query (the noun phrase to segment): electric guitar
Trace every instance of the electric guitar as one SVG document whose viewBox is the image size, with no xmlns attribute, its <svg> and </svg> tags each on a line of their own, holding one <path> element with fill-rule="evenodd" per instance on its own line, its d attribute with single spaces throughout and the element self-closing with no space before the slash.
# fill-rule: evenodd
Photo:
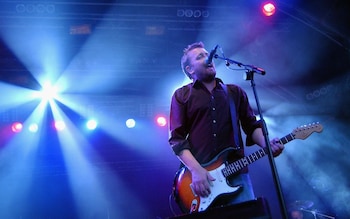
<svg viewBox="0 0 350 219">
<path fill-rule="evenodd" d="M 218 197 L 238 193 L 242 186 L 239 186 L 230 185 L 227 180 L 228 177 L 232 176 L 245 167 L 268 154 L 267 148 L 262 148 L 249 155 L 230 163 L 226 162 L 227 154 L 236 149 L 228 148 L 219 153 L 216 157 L 206 164 L 202 165 L 215 179 L 211 188 L 211 194 L 207 197 L 201 197 L 195 194 L 191 187 L 192 179 L 190 171 L 185 167 L 181 168 L 175 175 L 173 190 L 176 201 L 183 212 L 186 213 L 198 212 L 206 210 Z M 317 123 L 306 125 L 294 129 L 293 132 L 280 139 L 280 143 L 285 144 L 295 139 L 305 139 L 314 132 L 322 132 L 323 128 L 321 124 Z"/>
</svg>

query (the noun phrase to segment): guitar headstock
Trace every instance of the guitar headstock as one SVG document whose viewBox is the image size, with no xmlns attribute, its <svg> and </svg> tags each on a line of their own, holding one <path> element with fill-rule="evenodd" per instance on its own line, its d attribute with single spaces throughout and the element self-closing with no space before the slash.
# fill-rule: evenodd
<svg viewBox="0 0 350 219">
<path fill-rule="evenodd" d="M 293 133 L 294 138 L 302 139 L 306 139 L 309 136 L 314 132 L 318 132 L 319 133 L 323 131 L 323 127 L 320 123 L 316 122 L 318 123 L 313 123 L 308 125 L 304 125 L 297 128 L 293 130 L 292 135 Z"/>
</svg>

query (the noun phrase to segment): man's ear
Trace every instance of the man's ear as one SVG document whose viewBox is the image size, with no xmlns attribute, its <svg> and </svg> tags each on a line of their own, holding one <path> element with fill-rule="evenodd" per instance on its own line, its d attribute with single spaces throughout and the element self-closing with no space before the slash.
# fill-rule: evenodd
<svg viewBox="0 0 350 219">
<path fill-rule="evenodd" d="M 185 68 L 187 72 L 188 72 L 191 76 L 194 72 L 191 66 L 187 65 Z"/>
</svg>

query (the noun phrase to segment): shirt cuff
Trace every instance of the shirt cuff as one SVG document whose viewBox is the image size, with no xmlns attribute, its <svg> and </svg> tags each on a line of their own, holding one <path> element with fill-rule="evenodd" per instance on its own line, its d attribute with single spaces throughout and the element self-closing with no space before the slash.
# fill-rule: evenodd
<svg viewBox="0 0 350 219">
<path fill-rule="evenodd" d="M 189 142 L 186 140 L 183 141 L 172 146 L 172 149 L 175 154 L 178 155 L 185 149 L 189 149 L 190 150 L 191 148 Z"/>
<path fill-rule="evenodd" d="M 251 134 L 250 132 L 248 136 L 247 134 L 246 140 L 246 144 L 247 146 L 251 146 L 255 144 L 257 144 L 253 141 L 252 137 L 252 133 L 253 133 L 255 129 L 260 128 L 262 128 L 262 121 L 260 120 L 258 121 L 257 121 L 253 124 L 253 128 L 251 132 Z"/>
</svg>

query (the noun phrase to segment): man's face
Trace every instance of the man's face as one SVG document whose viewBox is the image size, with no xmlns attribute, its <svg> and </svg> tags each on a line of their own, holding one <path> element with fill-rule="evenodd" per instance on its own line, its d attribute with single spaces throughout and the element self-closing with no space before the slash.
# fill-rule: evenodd
<svg viewBox="0 0 350 219">
<path fill-rule="evenodd" d="M 208 65 L 206 64 L 206 60 L 208 56 L 208 52 L 203 48 L 196 48 L 188 52 L 188 57 L 190 61 L 190 65 L 187 66 L 186 69 L 192 76 L 192 78 L 197 79 L 204 82 L 210 82 L 214 80 L 216 75 L 216 71 L 215 66 L 213 62 L 212 63 Z"/>
</svg>

